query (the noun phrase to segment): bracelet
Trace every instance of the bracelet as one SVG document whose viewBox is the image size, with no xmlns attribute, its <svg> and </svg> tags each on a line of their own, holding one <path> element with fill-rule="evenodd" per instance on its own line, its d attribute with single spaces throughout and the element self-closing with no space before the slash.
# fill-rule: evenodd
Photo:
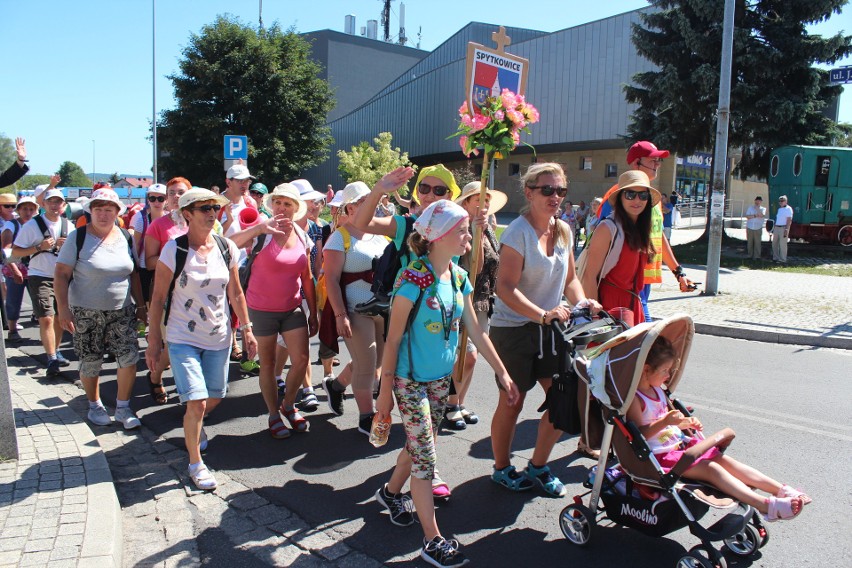
<svg viewBox="0 0 852 568">
<path fill-rule="evenodd" d="M 241 331 L 252 328 L 253 327 L 253 323 L 252 322 L 248 322 L 241 325 L 240 325 L 238 329 Z"/>
<path fill-rule="evenodd" d="M 334 316 L 338 318 L 343 317 L 347 317 L 348 315 L 347 313 L 343 313 L 341 314 L 337 314 Z"/>
<path fill-rule="evenodd" d="M 547 312 L 546 311 L 542 313 L 540 320 L 541 325 L 545 325 L 546 323 Z"/>
</svg>

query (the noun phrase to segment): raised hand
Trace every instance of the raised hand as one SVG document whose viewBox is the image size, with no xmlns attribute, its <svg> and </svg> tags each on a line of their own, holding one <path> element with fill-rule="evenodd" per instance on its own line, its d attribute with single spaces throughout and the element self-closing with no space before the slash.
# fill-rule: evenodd
<svg viewBox="0 0 852 568">
<path fill-rule="evenodd" d="M 17 157 L 18 162 L 25 162 L 27 158 L 27 152 L 25 146 L 25 139 L 18 137 L 15 140 L 15 146 Z"/>
<path fill-rule="evenodd" d="M 383 176 L 376 184 L 374 188 L 385 194 L 389 194 L 397 190 L 407 183 L 414 175 L 415 171 L 410 167 L 399 167 Z"/>
</svg>

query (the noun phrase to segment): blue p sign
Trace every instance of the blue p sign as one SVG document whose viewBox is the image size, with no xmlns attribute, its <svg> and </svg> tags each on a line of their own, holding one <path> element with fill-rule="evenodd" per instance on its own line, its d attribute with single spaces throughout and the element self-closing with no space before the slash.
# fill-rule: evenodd
<svg viewBox="0 0 852 568">
<path fill-rule="evenodd" d="M 247 136 L 235 135 L 224 135 L 224 159 L 229 160 L 236 160 L 240 159 L 247 160 L 248 158 Z"/>
</svg>

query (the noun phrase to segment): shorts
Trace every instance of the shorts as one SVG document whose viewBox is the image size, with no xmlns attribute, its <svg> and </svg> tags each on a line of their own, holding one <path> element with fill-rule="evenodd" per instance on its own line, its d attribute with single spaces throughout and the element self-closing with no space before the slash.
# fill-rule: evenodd
<svg viewBox="0 0 852 568">
<path fill-rule="evenodd" d="M 139 348 L 134 304 L 130 304 L 121 310 L 98 310 L 74 306 L 70 307 L 75 323 L 75 332 L 73 336 L 73 348 L 80 362 L 79 369 L 80 377 L 93 378 L 100 376 L 104 355 L 109 352 L 115 357 L 118 368 L 134 367 L 137 363 Z"/>
<path fill-rule="evenodd" d="M 150 302 L 153 288 L 153 282 L 155 271 L 148 270 L 140 267 L 137 271 L 139 275 L 143 297 L 146 303 Z"/>
<path fill-rule="evenodd" d="M 487 311 L 475 311 L 476 318 L 480 326 L 487 336 L 488 332 L 489 334 L 490 319 Z M 468 335 L 467 339 L 466 348 L 467 353 L 471 353 L 476 351 L 476 347 Z"/>
<path fill-rule="evenodd" d="M 51 317 L 55 315 L 57 311 L 54 290 L 54 283 L 53 278 L 48 278 L 40 276 L 30 275 L 27 280 L 27 287 L 33 307 L 33 313 L 36 318 Z"/>
<path fill-rule="evenodd" d="M 252 326 L 252 331 L 256 337 L 266 337 L 275 335 L 301 328 L 307 328 L 307 320 L 301 306 L 288 311 L 264 311 L 248 308 L 249 315 Z"/>
<path fill-rule="evenodd" d="M 168 342 L 167 345 L 171 362 L 172 373 L 181 402 L 213 398 L 220 399 L 226 396 L 228 385 L 228 370 L 230 350 L 230 346 L 220 350 L 209 350 L 186 344 Z"/>
<path fill-rule="evenodd" d="M 519 327 L 491 327 L 489 335 L 496 351 L 511 377 L 521 392 L 527 392 L 533 388 L 540 379 L 552 379 L 553 375 L 559 372 L 559 365 L 558 356 L 554 354 L 556 338 L 550 328 L 530 322 Z"/>
<path fill-rule="evenodd" d="M 687 449 L 702 441 L 697 438 L 691 438 L 689 441 L 677 449 L 672 450 L 664 454 L 654 454 L 660 464 L 664 472 L 667 473 L 674 467 L 681 458 Z M 712 447 L 697 458 L 687 470 L 693 467 L 703 461 L 709 461 L 723 454 L 717 447 Z"/>
</svg>

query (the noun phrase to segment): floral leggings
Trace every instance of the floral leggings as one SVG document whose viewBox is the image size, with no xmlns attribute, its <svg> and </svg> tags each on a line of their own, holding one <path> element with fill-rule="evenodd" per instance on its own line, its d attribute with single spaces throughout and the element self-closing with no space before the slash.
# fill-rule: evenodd
<svg viewBox="0 0 852 568">
<path fill-rule="evenodd" d="M 427 382 L 421 382 L 397 376 L 394 380 L 394 393 L 400 412 L 407 439 L 406 448 L 412 461 L 411 475 L 420 479 L 433 480 L 436 466 L 435 438 L 442 419 L 449 394 L 451 376 Z"/>
</svg>

